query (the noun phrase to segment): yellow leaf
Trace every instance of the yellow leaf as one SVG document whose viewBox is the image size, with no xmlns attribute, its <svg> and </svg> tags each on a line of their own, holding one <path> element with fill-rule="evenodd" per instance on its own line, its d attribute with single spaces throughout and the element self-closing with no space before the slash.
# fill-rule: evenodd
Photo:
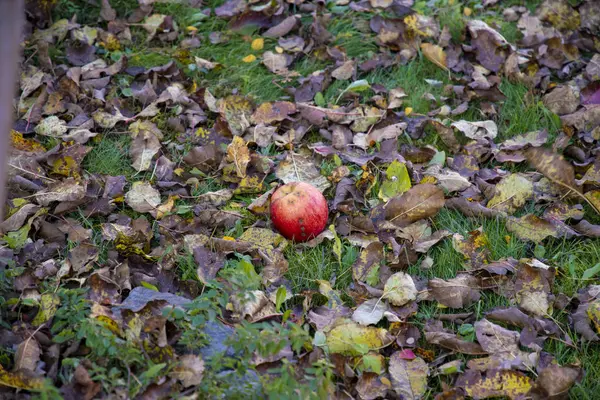
<svg viewBox="0 0 600 400">
<path fill-rule="evenodd" d="M 28 139 L 24 138 L 22 134 L 14 130 L 10 130 L 10 138 L 12 147 L 16 149 L 28 152 L 39 153 L 45 152 L 46 150 L 41 144 L 36 141 L 32 139 Z"/>
<path fill-rule="evenodd" d="M 284 50 L 284 49 L 278 46 L 276 46 L 275 49 L 278 54 L 282 54 Z"/>
<path fill-rule="evenodd" d="M 331 224 L 329 227 L 329 231 L 333 232 L 334 238 L 333 251 L 337 258 L 341 266 L 342 258 L 342 244 L 340 239 L 335 229 L 335 225 Z"/>
<path fill-rule="evenodd" d="M 25 370 L 23 369 L 15 372 L 11 372 L 7 371 L 0 365 L 0 385 L 20 389 L 35 391 L 42 389 L 44 382 L 43 378 L 39 377 L 36 377 L 33 371 Z"/>
<path fill-rule="evenodd" d="M 157 220 L 161 219 L 166 215 L 171 212 L 175 204 L 175 200 L 176 200 L 180 197 L 176 195 L 172 195 L 174 196 L 169 196 L 167 201 L 163 204 L 159 205 L 156 210 L 156 218 Z"/>
<path fill-rule="evenodd" d="M 224 236 L 223 239 L 223 240 L 230 241 L 236 241 L 236 239 L 232 237 L 228 236 Z"/>
<path fill-rule="evenodd" d="M 262 50 L 264 46 L 264 39 L 262 38 L 257 38 L 252 41 L 251 46 L 252 50 L 257 50 L 255 51 Z"/>
<path fill-rule="evenodd" d="M 426 176 L 419 182 L 422 184 L 429 183 L 433 184 L 437 183 L 437 179 L 435 177 L 431 176 Z"/>
<path fill-rule="evenodd" d="M 176 168 L 173 172 L 178 176 L 180 176 L 185 172 L 183 168 Z"/>
<path fill-rule="evenodd" d="M 232 141 L 227 148 L 227 161 L 234 164 L 237 175 L 240 179 L 246 177 L 246 172 L 247 166 L 250 161 L 250 155 L 249 150 L 246 143 L 243 138 L 239 136 L 235 136 Z"/>
<path fill-rule="evenodd" d="M 421 49 L 425 57 L 433 63 L 443 69 L 447 71 L 447 57 L 442 47 L 428 43 L 421 43 Z"/>
<path fill-rule="evenodd" d="M 80 176 L 78 171 L 79 167 L 77 163 L 73 158 L 69 156 L 62 157 L 64 158 L 59 158 L 53 163 L 53 167 L 52 172 L 55 174 L 64 176 L 69 177 L 73 177 L 77 178 Z"/>
<path fill-rule="evenodd" d="M 467 16 L 467 17 L 472 15 L 472 9 L 468 7 L 465 7 L 463 11 L 464 15 Z"/>
<path fill-rule="evenodd" d="M 370 350 L 378 349 L 389 345 L 394 339 L 385 329 L 367 326 L 362 326 L 350 320 L 340 319 L 334 328 L 328 333 L 326 342 L 330 353 L 338 353 L 350 356 L 356 356 L 365 354 Z"/>
<path fill-rule="evenodd" d="M 413 111 L 413 108 L 411 107 L 406 107 L 404 111 L 405 112 L 405 116 L 409 116 Z"/>
<path fill-rule="evenodd" d="M 60 300 L 58 296 L 54 294 L 43 294 L 41 297 L 39 310 L 37 314 L 32 322 L 32 325 L 37 327 L 51 319 L 55 314 L 60 304 Z"/>
<path fill-rule="evenodd" d="M 252 54 L 250 54 L 242 59 L 243 62 L 248 63 L 254 62 L 256 60 L 256 56 Z"/>
</svg>

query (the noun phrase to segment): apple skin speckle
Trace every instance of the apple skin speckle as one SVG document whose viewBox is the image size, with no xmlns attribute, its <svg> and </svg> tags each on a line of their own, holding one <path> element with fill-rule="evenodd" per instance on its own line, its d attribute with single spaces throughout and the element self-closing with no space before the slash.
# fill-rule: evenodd
<svg viewBox="0 0 600 400">
<path fill-rule="evenodd" d="M 298 242 L 303 242 L 311 239 L 315 237 L 325 229 L 328 219 L 328 207 L 326 199 L 320 191 L 310 184 L 303 182 L 293 182 L 282 186 L 275 191 L 271 198 L 270 212 L 273 225 L 282 235 L 288 239 Z"/>
</svg>

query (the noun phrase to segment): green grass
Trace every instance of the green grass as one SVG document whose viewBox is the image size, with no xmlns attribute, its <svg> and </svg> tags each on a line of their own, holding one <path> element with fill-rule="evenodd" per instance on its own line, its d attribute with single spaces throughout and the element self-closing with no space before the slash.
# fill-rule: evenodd
<svg viewBox="0 0 600 400">
<path fill-rule="evenodd" d="M 87 172 L 97 174 L 109 175 L 114 176 L 123 175 L 127 177 L 131 177 L 135 174 L 135 170 L 131 166 L 131 161 L 129 157 L 129 148 L 131 141 L 130 136 L 123 134 L 118 136 L 110 135 L 103 135 L 93 147 L 92 151 L 88 154 L 84 160 L 83 167 Z"/>
<path fill-rule="evenodd" d="M 202 19 L 197 9 L 180 4 L 156 3 L 155 12 L 173 16 L 180 29 L 180 40 L 187 36 L 185 27 L 194 26 L 202 40 L 201 48 L 190 50 L 187 55 L 174 44 L 146 43 L 146 33 L 139 27 L 132 27 L 134 42 L 129 50 L 129 66 L 155 67 L 176 58 L 179 65 L 198 85 L 208 87 L 216 97 L 224 97 L 236 89 L 240 94 L 252 96 L 258 102 L 277 100 L 289 96 L 281 87 L 297 86 L 297 76 L 288 79 L 273 74 L 259 61 L 265 51 L 275 51 L 277 40 L 266 39 L 262 50 L 251 50 L 251 40 L 260 36 L 251 32 L 247 36 L 230 30 L 226 21 L 213 17 Z M 352 282 L 352 266 L 360 252 L 360 248 L 351 246 L 342 238 L 343 248 L 341 265 L 333 251 L 332 243 L 327 240 L 313 249 L 297 246 L 286 249 L 285 256 L 289 263 L 288 277 L 294 293 L 318 287 L 317 280 L 335 280 L 334 288 L 345 291 Z M 365 79 L 371 84 L 380 84 L 389 89 L 402 87 L 407 94 L 402 107 L 412 107 L 415 114 L 425 114 L 445 103 L 433 104 L 422 96 L 431 92 L 438 100 L 443 94 L 443 86 L 452 83 L 449 74 L 420 55 L 407 64 L 356 75 L 358 79 Z M 499 114 L 495 119 L 499 129 L 498 142 L 519 134 L 546 128 L 554 138 L 561 127 L 559 118 L 544 107 L 539 97 L 531 94 L 529 88 L 504 80 L 500 87 L 506 98 L 503 104 L 497 104 Z M 599 280 L 581 281 L 582 272 L 600 262 L 600 240 L 556 240 L 545 241 L 545 262 L 558 269 L 553 293 L 575 294 L 578 289 Z M 469 219 L 457 212 L 444 209 L 433 219 L 434 229 L 444 229 L 467 236 L 470 231 L 482 227 L 488 238 L 492 259 L 532 257 L 534 246 L 518 239 L 507 230 L 502 220 L 477 218 Z M 441 0 L 437 8 L 427 7 L 425 1 L 417 1 L 415 7 L 425 14 L 433 12 L 442 26 L 448 26 L 455 42 L 459 43 L 468 19 L 462 12 L 466 5 L 474 10 L 473 18 L 483 18 L 490 23 L 495 22 L 504 36 L 513 43 L 522 37 L 515 24 L 503 21 L 500 8 L 523 4 L 532 11 L 542 0 L 507 0 L 490 9 L 500 14 L 491 16 L 476 8 L 477 1 L 457 1 L 451 6 L 447 0 Z M 364 61 L 379 51 L 374 36 L 367 27 L 368 15 L 348 12 L 335 16 L 328 26 L 334 45 L 343 49 L 349 57 Z M 91 173 L 132 177 L 136 174 L 130 165 L 128 135 L 109 134 L 102 137 L 84 161 L 84 169 Z M 571 391 L 572 398 L 591 399 L 600 388 L 600 354 L 594 345 L 578 344 L 576 349 L 548 339 L 545 350 L 555 354 L 559 363 L 580 362 L 586 370 L 586 378 Z M 464 269 L 465 258 L 452 247 L 452 239 L 448 238 L 435 246 L 428 254 L 434 261 L 434 266 L 426 271 L 420 268 L 421 259 L 407 269 L 411 275 L 427 278 L 437 277 L 449 279 Z M 448 313 L 470 311 L 479 319 L 487 311 L 499 306 L 509 306 L 508 299 L 485 290 L 480 300 L 464 310 L 442 309 L 434 302 L 421 302 L 416 316 L 410 322 L 421 327 L 427 319 Z M 81 23 L 96 23 L 100 8 L 91 5 L 84 11 L 65 0 L 61 0 L 54 17 L 70 18 L 76 12 Z M 289 67 L 304 76 L 331 65 L 308 54 Z M 210 71 L 194 71 L 186 65 L 195 55 L 221 64 L 220 68 Z M 352 81 L 334 81 L 323 94 L 327 103 L 334 103 L 340 94 Z M 185 279 L 194 279 L 196 266 L 192 257 L 180 257 L 178 264 L 180 276 Z M 200 179 L 200 185 L 190 193 L 194 196 L 223 188 L 215 178 Z M 137 5 L 136 0 L 110 0 L 120 15 L 128 15 Z M 477 101 L 472 101 L 469 110 L 454 119 L 484 120 Z M 212 45 L 208 39 L 210 32 L 221 32 L 228 38 L 224 43 Z M 568 332 L 568 322 L 563 310 L 556 310 L 554 316 Z M 595 223 L 600 223 L 600 218 L 586 207 L 586 218 Z M 320 165 L 326 175 L 335 167 L 330 161 Z M 502 167 L 512 171 L 522 171 L 525 165 L 506 165 Z M 249 215 L 240 223 L 242 229 L 255 221 Z M 246 63 L 241 60 L 251 54 L 257 57 L 256 61 Z M 213 8 L 222 0 L 210 0 L 205 6 Z M 438 86 L 431 86 L 425 79 L 443 82 Z M 240 226 L 229 231 L 234 236 L 239 233 Z M 86 221 L 85 226 L 95 229 L 93 221 Z M 247 202 L 247 198 L 237 196 L 234 201 Z M 531 205 L 520 213 L 535 211 Z M 374 93 L 366 92 L 361 103 Z M 311 132 L 304 140 L 313 137 L 322 139 Z M 448 323 L 448 328 L 457 329 L 456 325 Z M 571 334 L 576 343 L 577 335 Z M 194 205 L 191 201 L 182 204 Z"/>
<path fill-rule="evenodd" d="M 340 264 L 333 252 L 332 244 L 326 239 L 323 243 L 313 248 L 288 247 L 285 252 L 285 256 L 289 264 L 289 269 L 287 275 L 291 282 L 294 293 L 297 293 L 303 289 L 308 288 L 316 288 L 318 285 L 317 280 L 335 280 L 334 288 L 339 289 L 346 289 L 352 281 L 352 265 L 357 258 L 359 253 L 359 249 L 349 245 L 343 245 L 342 254 L 342 263 Z"/>
</svg>

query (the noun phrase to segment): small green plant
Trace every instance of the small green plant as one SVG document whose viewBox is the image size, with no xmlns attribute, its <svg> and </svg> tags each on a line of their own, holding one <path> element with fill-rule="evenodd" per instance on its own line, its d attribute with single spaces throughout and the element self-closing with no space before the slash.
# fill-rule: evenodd
<svg viewBox="0 0 600 400">
<path fill-rule="evenodd" d="M 86 288 L 72 289 L 60 288 L 57 292 L 61 305 L 54 316 L 51 331 L 54 335 L 53 340 L 58 343 L 64 343 L 76 338 L 77 334 L 82 322 L 86 320 L 90 312 L 90 303 L 85 297 L 87 290 Z"/>
<path fill-rule="evenodd" d="M 227 303 L 227 296 L 217 289 L 210 289 L 190 303 L 186 305 L 183 309 L 174 307 L 166 307 L 163 311 L 163 315 L 175 324 L 181 330 L 182 336 L 177 343 L 190 350 L 194 350 L 202 347 L 207 344 L 209 339 L 204 332 L 205 325 L 209 321 L 215 321 L 218 316 L 222 316 L 222 309 L 224 309 Z"/>
</svg>

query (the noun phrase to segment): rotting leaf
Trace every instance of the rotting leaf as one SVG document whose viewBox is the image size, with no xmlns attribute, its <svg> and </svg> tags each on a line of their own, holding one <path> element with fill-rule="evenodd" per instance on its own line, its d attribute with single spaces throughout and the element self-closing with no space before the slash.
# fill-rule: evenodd
<svg viewBox="0 0 600 400">
<path fill-rule="evenodd" d="M 533 183 L 521 174 L 510 174 L 502 179 L 495 187 L 495 196 L 489 200 L 486 208 L 493 209 L 512 214 L 526 204 L 533 196 Z"/>
<path fill-rule="evenodd" d="M 391 379 L 393 388 L 397 395 L 404 399 L 411 400 L 415 400 L 423 398 L 427 390 L 427 378 L 429 374 L 429 368 L 427 364 L 422 358 L 418 357 L 408 360 L 401 357 L 401 352 L 396 352 L 390 356 L 389 372 Z"/>
<path fill-rule="evenodd" d="M 548 221 L 533 214 L 528 214 L 519 218 L 509 217 L 506 221 L 506 226 L 507 230 L 515 234 L 520 239 L 533 241 L 535 243 L 540 243 L 548 237 L 558 237 L 557 227 Z"/>
<path fill-rule="evenodd" d="M 517 273 L 515 283 L 515 296 L 518 303 L 521 308 L 526 311 L 537 316 L 543 317 L 548 315 L 551 311 L 551 307 L 553 298 L 552 292 L 552 288 L 554 280 L 555 269 L 535 259 L 530 260 L 522 260 L 517 269 Z"/>
<path fill-rule="evenodd" d="M 0 385 L 18 389 L 37 391 L 41 390 L 44 384 L 44 379 L 38 376 L 31 371 L 27 370 L 20 370 L 13 372 L 6 371 L 1 365 L 0 367 Z"/>
<path fill-rule="evenodd" d="M 377 268 L 384 257 L 384 246 L 379 242 L 373 242 L 362 250 L 358 258 L 352 267 L 353 279 L 358 282 L 364 282 L 373 269 Z"/>
<path fill-rule="evenodd" d="M 469 370 L 458 377 L 456 385 L 463 388 L 468 396 L 475 398 L 506 397 L 515 400 L 521 398 L 529 392 L 533 386 L 533 380 L 521 372 L 508 370 L 491 370 L 486 372 L 484 376 L 481 372 L 473 370 Z"/>
</svg>

